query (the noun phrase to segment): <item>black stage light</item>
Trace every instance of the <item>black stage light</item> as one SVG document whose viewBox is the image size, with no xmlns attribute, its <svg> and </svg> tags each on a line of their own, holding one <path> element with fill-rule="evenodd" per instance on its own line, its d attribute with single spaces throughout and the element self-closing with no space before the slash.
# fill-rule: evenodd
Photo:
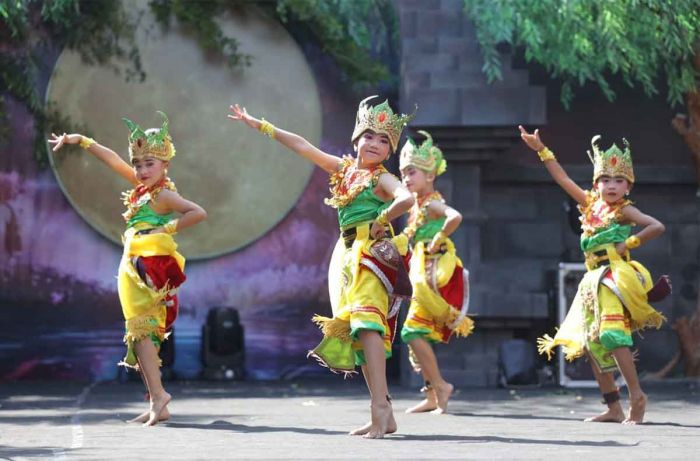
<svg viewBox="0 0 700 461">
<path fill-rule="evenodd" d="M 202 328 L 202 349 L 203 377 L 207 379 L 222 380 L 240 380 L 245 378 L 245 361 L 244 328 L 240 323 L 238 311 L 230 307 L 216 307 L 209 310 L 206 322 Z"/>
</svg>

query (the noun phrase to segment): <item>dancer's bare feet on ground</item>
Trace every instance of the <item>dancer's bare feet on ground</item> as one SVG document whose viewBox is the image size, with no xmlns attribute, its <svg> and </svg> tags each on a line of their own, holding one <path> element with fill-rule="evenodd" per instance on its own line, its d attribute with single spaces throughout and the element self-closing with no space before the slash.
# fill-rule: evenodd
<svg viewBox="0 0 700 461">
<path fill-rule="evenodd" d="M 367 433 L 363 435 L 364 438 L 375 439 L 383 438 L 385 434 L 389 433 L 390 427 L 393 421 L 393 431 L 396 432 L 396 425 L 393 414 L 393 409 L 391 404 L 389 401 L 371 405 L 371 424 Z"/>
<path fill-rule="evenodd" d="M 364 436 L 368 438 L 382 438 L 380 437 L 372 437 L 368 436 L 373 429 L 374 413 L 372 414 L 372 420 L 364 425 L 356 429 L 353 430 L 348 434 L 353 435 L 360 435 Z M 397 430 L 397 424 L 394 417 L 393 410 L 390 404 L 388 404 L 389 414 L 388 424 L 386 426 L 383 432 L 383 435 L 395 433 Z"/>
<path fill-rule="evenodd" d="M 634 400 L 630 399 L 630 408 L 628 417 L 621 423 L 627 425 L 631 425 L 642 424 L 644 417 L 647 400 L 646 394 L 640 394 L 642 395 Z"/>
<path fill-rule="evenodd" d="M 140 415 L 126 422 L 130 423 L 143 423 L 147 422 L 150 416 L 150 410 L 144 412 Z M 157 422 L 162 422 L 166 421 L 170 419 L 170 414 L 166 405 L 161 412 Z"/>
<path fill-rule="evenodd" d="M 171 399 L 171 395 L 166 392 L 164 392 L 157 396 L 153 396 L 150 403 L 149 419 L 142 425 L 146 426 L 152 426 L 157 424 L 159 420 L 160 415 Z"/>
<path fill-rule="evenodd" d="M 625 420 L 625 416 L 622 407 L 619 402 L 610 407 L 604 412 L 597 416 L 587 418 L 583 421 L 588 422 L 610 422 L 621 423 Z"/>
<path fill-rule="evenodd" d="M 412 413 L 419 413 L 432 411 L 438 408 L 437 402 L 437 398 L 435 392 L 433 388 L 424 388 L 423 391 L 425 392 L 426 398 L 416 405 L 405 410 L 405 413 L 409 414 Z"/>
<path fill-rule="evenodd" d="M 447 405 L 450 398 L 454 390 L 454 386 L 449 383 L 445 382 L 441 385 L 434 386 L 434 389 L 437 401 L 437 408 L 432 411 L 432 413 L 437 414 L 443 414 L 447 412 Z"/>
<path fill-rule="evenodd" d="M 372 425 L 372 421 L 369 421 L 364 425 L 354 430 L 349 433 L 351 435 L 364 435 L 369 432 Z M 391 417 L 385 434 L 390 434 L 395 433 L 397 429 L 397 425 L 392 411 Z"/>
</svg>

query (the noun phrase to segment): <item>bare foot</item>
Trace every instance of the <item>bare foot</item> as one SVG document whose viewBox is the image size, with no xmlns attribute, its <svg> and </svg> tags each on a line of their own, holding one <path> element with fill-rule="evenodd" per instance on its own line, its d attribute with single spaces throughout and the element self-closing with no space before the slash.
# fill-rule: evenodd
<svg viewBox="0 0 700 461">
<path fill-rule="evenodd" d="M 641 394 L 641 396 L 633 400 L 630 400 L 630 408 L 628 417 L 622 423 L 626 425 L 631 425 L 642 424 L 644 417 L 647 400 L 646 394 Z"/>
<path fill-rule="evenodd" d="M 606 411 L 597 416 L 584 419 L 584 422 L 611 422 L 620 423 L 625 420 L 625 416 L 621 406 L 618 402 Z"/>
<path fill-rule="evenodd" d="M 160 415 L 163 410 L 171 400 L 171 395 L 164 391 L 161 395 L 152 398 L 150 405 L 149 418 L 142 426 L 152 426 L 157 424 L 159 420 Z"/>
<path fill-rule="evenodd" d="M 149 418 L 150 414 L 150 410 L 144 412 L 140 415 L 132 419 L 127 421 L 127 423 L 145 423 Z M 166 421 L 170 419 L 170 414 L 166 405 L 161 412 L 159 417 L 158 422 L 162 422 Z"/>
<path fill-rule="evenodd" d="M 454 390 L 454 386 L 449 383 L 445 382 L 441 385 L 434 386 L 434 390 L 436 395 L 437 401 L 437 408 L 431 412 L 437 414 L 443 414 L 447 412 L 447 407 L 448 401 L 452 394 Z"/>
<path fill-rule="evenodd" d="M 378 439 L 383 438 L 390 428 L 390 425 L 393 419 L 393 410 L 391 404 L 388 402 L 374 403 L 371 406 L 371 424 L 367 433 L 363 435 L 364 438 L 373 439 Z M 394 420 L 394 431 L 396 430 Z"/>
<path fill-rule="evenodd" d="M 420 390 L 425 393 L 426 398 L 422 401 L 416 405 L 406 410 L 405 413 L 417 413 L 433 411 L 438 407 L 437 403 L 437 399 L 435 391 L 432 387 L 430 388 L 424 388 Z"/>
<path fill-rule="evenodd" d="M 436 399 L 427 398 L 422 401 L 416 405 L 405 410 L 405 413 L 409 414 L 410 413 L 417 413 L 433 411 L 437 409 L 437 403 Z"/>
<path fill-rule="evenodd" d="M 349 435 L 364 435 L 369 432 L 373 422 L 369 421 L 364 425 L 350 432 Z M 392 411 L 390 420 L 385 434 L 390 434 L 395 433 L 397 429 L 397 425 Z"/>
</svg>

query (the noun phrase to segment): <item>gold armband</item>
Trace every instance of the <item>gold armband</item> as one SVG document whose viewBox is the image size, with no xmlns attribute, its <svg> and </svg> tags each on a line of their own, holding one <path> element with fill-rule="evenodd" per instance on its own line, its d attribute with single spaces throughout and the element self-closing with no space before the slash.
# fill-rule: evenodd
<svg viewBox="0 0 700 461">
<path fill-rule="evenodd" d="M 275 129 L 274 125 L 262 118 L 261 123 L 259 127 L 259 131 L 265 135 L 272 139 L 275 139 Z"/>
<path fill-rule="evenodd" d="M 433 236 L 433 241 L 435 245 L 441 245 L 445 243 L 447 239 L 447 236 L 443 230 L 442 230 L 435 234 L 434 238 Z"/>
<path fill-rule="evenodd" d="M 537 152 L 537 153 L 539 157 L 542 162 L 553 160 L 556 160 L 556 158 L 549 148 L 545 147 L 544 148 Z"/>
<path fill-rule="evenodd" d="M 81 148 L 86 150 L 92 145 L 96 143 L 96 141 L 90 137 L 86 137 L 81 135 L 81 139 L 79 143 L 79 144 Z"/>
<path fill-rule="evenodd" d="M 177 226 L 179 221 L 178 219 L 174 219 L 163 225 L 163 230 L 164 228 L 165 233 L 172 235 L 177 233 Z"/>
<path fill-rule="evenodd" d="M 634 249 L 640 246 L 642 242 L 641 242 L 640 238 L 635 235 L 634 235 L 627 238 L 624 243 L 629 250 Z"/>
<path fill-rule="evenodd" d="M 381 212 L 375 220 L 378 224 L 385 226 L 389 224 L 388 213 L 388 208 Z"/>
</svg>

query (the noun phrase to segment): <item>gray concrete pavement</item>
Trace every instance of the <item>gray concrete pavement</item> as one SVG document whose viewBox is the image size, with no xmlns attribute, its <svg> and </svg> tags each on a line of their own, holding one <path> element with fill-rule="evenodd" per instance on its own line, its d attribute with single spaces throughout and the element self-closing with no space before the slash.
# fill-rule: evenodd
<svg viewBox="0 0 700 461">
<path fill-rule="evenodd" d="M 140 384 L 14 383 L 0 385 L 0 459 L 113 460 L 152 459 L 182 460 L 255 459 L 332 459 L 343 458 L 370 459 L 572 459 L 698 459 L 700 446 L 700 387 L 687 383 L 645 385 L 649 398 L 647 424 L 638 427 L 580 422 L 603 408 L 595 391 L 565 391 L 557 388 L 513 391 L 506 390 L 462 389 L 451 399 L 449 415 L 407 415 L 402 412 L 420 397 L 416 390 L 392 387 L 399 432 L 382 440 L 365 440 L 345 433 L 369 419 L 368 398 L 359 378 L 349 382 L 334 380 L 294 383 L 218 383 L 200 382 L 166 383 L 173 397 L 171 421 L 148 429 L 122 422 L 146 408 Z"/>
</svg>

